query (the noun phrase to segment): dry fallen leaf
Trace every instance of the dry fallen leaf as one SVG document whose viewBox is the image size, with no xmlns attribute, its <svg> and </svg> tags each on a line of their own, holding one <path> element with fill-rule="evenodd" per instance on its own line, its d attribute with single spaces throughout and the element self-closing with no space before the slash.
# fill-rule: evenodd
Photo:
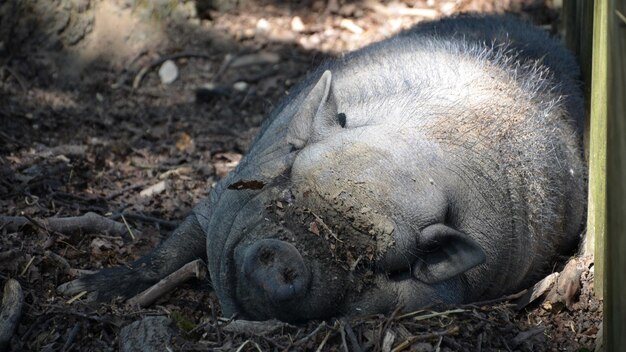
<svg viewBox="0 0 626 352">
<path fill-rule="evenodd" d="M 221 178 L 225 176 L 233 169 L 238 165 L 243 155 L 233 152 L 216 153 L 212 158 L 215 171 L 216 175 Z"/>
<path fill-rule="evenodd" d="M 166 181 L 167 180 L 164 180 L 146 188 L 140 192 L 140 196 L 145 197 L 150 197 L 161 193 L 165 191 L 167 186 Z"/>
<path fill-rule="evenodd" d="M 309 229 L 308 230 L 318 236 L 319 236 L 320 233 L 316 222 L 315 221 L 311 221 L 309 225 Z"/>
<path fill-rule="evenodd" d="M 175 145 L 176 145 L 177 150 L 182 151 L 180 152 L 185 151 L 190 153 L 194 151 L 195 149 L 195 144 L 193 140 L 187 133 L 183 132 L 182 132 L 178 138 Z"/>
</svg>

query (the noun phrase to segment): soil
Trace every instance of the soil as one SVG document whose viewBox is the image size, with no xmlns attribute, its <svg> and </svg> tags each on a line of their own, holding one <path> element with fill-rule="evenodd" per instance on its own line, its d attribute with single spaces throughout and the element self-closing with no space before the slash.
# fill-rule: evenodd
<svg viewBox="0 0 626 352">
<path fill-rule="evenodd" d="M 76 350 L 107 351 L 125 347 L 121 328 L 147 316 L 168 316 L 175 324 L 175 335 L 168 345 L 172 350 L 288 350 L 451 351 L 540 350 L 593 351 L 602 317 L 602 303 L 593 295 L 593 261 L 583 262 L 580 290 L 567 305 L 538 300 L 518 310 L 514 296 L 491 302 L 421 311 L 406 315 L 373 316 L 297 325 L 267 323 L 260 330 L 235 328 L 238 321 L 220 317 L 219 302 L 206 281 L 189 281 L 145 310 L 118 304 L 97 304 L 58 295 L 55 288 L 84 271 L 128 263 L 156 246 L 209 190 L 213 184 L 237 165 L 268 110 L 310 69 L 324 59 L 387 37 L 420 21 L 465 11 L 514 12 L 556 33 L 558 14 L 549 1 L 523 0 L 496 1 L 478 0 L 439 1 L 427 0 L 376 1 L 315 0 L 289 3 L 249 0 L 240 8 L 221 13 L 209 8 L 206 1 L 173 1 L 95 0 L 9 1 L 0 5 L 0 143 L 0 216 L 24 216 L 29 224 L 16 230 L 0 222 L 0 280 L 16 279 L 25 291 L 22 318 L 10 342 L 9 350 L 70 351 Z M 63 233 L 46 229 L 44 218 L 81 216 L 89 211 L 126 223 L 135 232 L 122 235 L 95 232 Z M 179 69 L 175 81 L 162 84 L 160 73 L 165 76 L 167 58 Z"/>
</svg>

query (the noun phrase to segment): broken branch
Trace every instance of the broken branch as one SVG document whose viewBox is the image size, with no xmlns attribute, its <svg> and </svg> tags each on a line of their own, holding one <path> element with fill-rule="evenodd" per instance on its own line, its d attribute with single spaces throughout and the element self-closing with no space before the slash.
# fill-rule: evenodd
<svg viewBox="0 0 626 352">
<path fill-rule="evenodd" d="M 24 226 L 29 224 L 33 224 L 47 231 L 68 234 L 80 232 L 87 233 L 100 233 L 115 236 L 123 236 L 127 234 L 127 228 L 125 224 L 117 222 L 105 217 L 92 212 L 89 212 L 81 216 L 61 218 L 50 218 L 39 220 L 34 220 L 24 216 L 0 216 L 0 226 L 6 226 L 8 231 L 15 232 Z"/>
<path fill-rule="evenodd" d="M 128 304 L 132 306 L 146 307 L 150 305 L 163 295 L 169 292 L 181 284 L 194 277 L 200 280 L 204 280 L 207 275 L 206 263 L 199 259 L 186 264 L 154 285 L 138 294 L 132 298 L 128 300 Z"/>
</svg>

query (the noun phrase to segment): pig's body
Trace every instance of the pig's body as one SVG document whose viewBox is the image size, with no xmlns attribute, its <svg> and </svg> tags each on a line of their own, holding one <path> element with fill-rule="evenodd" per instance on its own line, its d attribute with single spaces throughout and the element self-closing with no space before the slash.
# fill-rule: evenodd
<svg viewBox="0 0 626 352">
<path fill-rule="evenodd" d="M 272 112 L 247 155 L 234 172 L 221 181 L 170 239 L 130 268 L 107 269 L 64 287 L 69 293 L 86 288 L 95 290 L 100 297 L 129 296 L 194 258 L 207 255 L 211 280 L 226 314 L 238 312 L 245 318 L 299 320 L 340 315 L 392 311 L 398 304 L 409 310 L 436 303 L 456 303 L 494 297 L 523 288 L 550 270 L 556 256 L 576 246 L 585 208 L 584 170 L 577 127 L 583 111 L 575 61 L 565 50 L 542 32 L 512 18 L 464 16 L 425 24 L 321 66 Z M 111 280 L 120 283 L 112 289 Z"/>
</svg>

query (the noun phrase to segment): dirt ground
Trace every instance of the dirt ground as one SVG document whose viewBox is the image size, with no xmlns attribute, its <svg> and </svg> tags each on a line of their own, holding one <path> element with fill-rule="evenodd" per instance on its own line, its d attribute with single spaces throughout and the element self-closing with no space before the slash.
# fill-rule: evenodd
<svg viewBox="0 0 626 352">
<path fill-rule="evenodd" d="M 191 280 L 145 310 L 120 304 L 105 305 L 59 296 L 55 288 L 86 270 L 125 264 L 137 258 L 158 244 L 208 191 L 212 185 L 237 164 L 268 110 L 310 69 L 324 59 L 389 36 L 420 21 L 465 11 L 514 12 L 557 34 L 558 12 L 549 1 L 523 0 L 496 1 L 476 0 L 437 1 L 427 0 L 377 1 L 315 0 L 289 3 L 249 0 L 238 10 L 217 13 L 202 1 L 77 0 L 9 1 L 0 5 L 0 216 L 21 216 L 27 223 L 17 229 L 0 220 L 0 284 L 13 277 L 21 284 L 24 296 L 23 315 L 8 348 L 17 351 L 107 351 L 127 348 L 121 328 L 144 317 L 164 316 L 172 320 L 170 350 L 277 351 L 294 350 L 353 351 L 586 351 L 594 349 L 602 316 L 602 304 L 593 295 L 593 263 L 583 261 L 580 291 L 570 305 L 552 304 L 539 300 L 519 310 L 516 296 L 494 301 L 402 315 L 372 316 L 295 326 L 276 323 L 242 325 L 220 316 L 219 304 L 207 281 Z M 127 224 L 133 232 L 51 231 L 43 219 L 84 215 L 90 211 Z M 163 83 L 171 72 L 172 62 L 178 71 L 172 83 Z"/>
</svg>

